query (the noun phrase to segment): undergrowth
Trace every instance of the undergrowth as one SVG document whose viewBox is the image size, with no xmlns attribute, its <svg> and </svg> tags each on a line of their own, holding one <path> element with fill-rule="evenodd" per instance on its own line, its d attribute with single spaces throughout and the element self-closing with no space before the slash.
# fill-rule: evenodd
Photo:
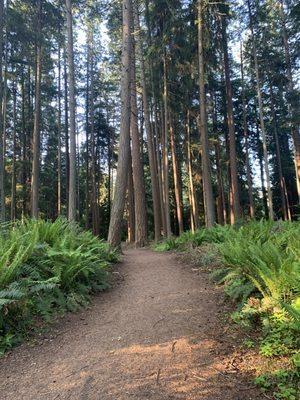
<svg viewBox="0 0 300 400">
<path fill-rule="evenodd" d="M 110 263 L 116 261 L 117 255 L 109 249 L 105 243 L 96 238 L 89 232 L 83 231 L 75 224 L 70 224 L 65 220 L 59 219 L 53 223 L 40 220 L 27 220 L 11 225 L 7 224 L 0 226 L 0 354 L 21 341 L 36 324 L 39 319 L 50 321 L 52 316 L 58 312 L 73 311 L 88 304 L 91 293 L 108 288 L 108 267 Z"/>
<path fill-rule="evenodd" d="M 155 250 L 162 251 L 178 250 L 183 251 L 188 251 L 192 248 L 196 248 L 206 243 L 212 243 L 223 265 L 212 272 L 213 279 L 218 283 L 224 285 L 225 294 L 236 302 L 237 308 L 232 317 L 235 322 L 240 324 L 247 329 L 257 329 L 261 334 L 259 345 L 261 356 L 275 359 L 282 357 L 288 360 L 284 369 L 276 370 L 258 377 L 255 382 L 264 390 L 273 391 L 275 399 L 296 400 L 300 398 L 300 231 L 300 222 L 271 222 L 262 221 L 249 223 L 239 227 L 217 226 L 211 229 L 202 229 L 194 233 L 188 232 L 177 238 L 172 238 L 158 245 Z"/>
</svg>

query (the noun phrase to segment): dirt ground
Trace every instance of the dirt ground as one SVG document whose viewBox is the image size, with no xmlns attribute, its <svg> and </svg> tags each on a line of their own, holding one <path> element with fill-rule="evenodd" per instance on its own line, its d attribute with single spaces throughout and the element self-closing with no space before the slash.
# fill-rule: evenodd
<svg viewBox="0 0 300 400">
<path fill-rule="evenodd" d="M 115 270 L 114 275 L 119 278 L 112 289 L 95 297 L 90 308 L 82 312 L 65 316 L 44 335 L 15 349 L 0 360 L 0 400 L 60 400 L 64 399 L 79 400 L 213 400 L 248 400 L 265 398 L 252 384 L 252 364 L 250 351 L 239 350 L 239 344 L 243 339 L 224 318 L 227 306 L 221 291 L 209 282 L 207 274 L 179 261 L 174 254 L 156 253 L 150 250 L 127 250 L 120 265 Z"/>
</svg>

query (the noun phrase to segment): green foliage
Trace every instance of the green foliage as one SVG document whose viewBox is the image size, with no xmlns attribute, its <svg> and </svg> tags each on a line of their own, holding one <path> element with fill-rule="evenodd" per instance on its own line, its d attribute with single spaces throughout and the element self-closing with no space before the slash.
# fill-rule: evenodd
<svg viewBox="0 0 300 400">
<path fill-rule="evenodd" d="M 275 399 L 280 400 L 299 400 L 299 390 L 298 384 L 300 376 L 299 371 L 295 370 L 290 370 L 280 369 L 268 374 L 263 374 L 259 376 L 255 379 L 255 383 L 262 388 L 263 391 L 273 390 Z"/>
<path fill-rule="evenodd" d="M 59 219 L 53 223 L 40 220 L 36 221 L 30 220 L 19 222 L 10 227 L 4 226 L 0 233 L 0 244 L 1 248 L 0 261 L 0 352 L 14 345 L 26 331 L 35 318 L 40 317 L 49 322 L 53 312 L 70 310 L 72 311 L 87 305 L 90 293 L 105 289 L 108 285 L 108 265 L 117 259 L 116 253 L 112 252 L 106 244 L 95 237 L 89 232 L 84 232 L 76 224 L 70 224 L 65 220 Z"/>
<path fill-rule="evenodd" d="M 217 226 L 211 229 L 202 229 L 193 234 L 189 232 L 176 239 L 160 244 L 160 250 L 171 250 L 175 249 L 186 250 L 207 243 L 214 243 L 223 265 L 212 272 L 212 278 L 219 284 L 223 284 L 226 295 L 238 303 L 238 308 L 232 315 L 232 319 L 246 329 L 259 328 L 262 334 L 259 346 L 260 352 L 263 356 L 271 358 L 284 357 L 289 360 L 290 369 L 276 371 L 271 374 L 260 375 L 255 382 L 265 390 L 272 390 L 276 399 L 295 400 L 299 398 L 300 358 L 300 222 L 271 222 L 261 221 L 246 224 L 240 227 L 225 227 Z"/>
</svg>

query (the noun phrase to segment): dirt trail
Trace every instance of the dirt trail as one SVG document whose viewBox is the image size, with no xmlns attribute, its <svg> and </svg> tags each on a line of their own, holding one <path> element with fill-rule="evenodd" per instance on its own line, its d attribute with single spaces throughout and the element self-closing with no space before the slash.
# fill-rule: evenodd
<svg viewBox="0 0 300 400">
<path fill-rule="evenodd" d="M 54 329 L 36 344 L 24 344 L 0 360 L 0 400 L 59 400 L 63 399 L 80 400 L 174 400 L 181 399 L 229 400 L 262 399 L 237 364 L 239 355 L 235 356 L 235 344 L 226 339 L 226 329 L 218 316 L 224 312 L 224 301 L 222 295 L 209 281 L 205 273 L 197 273 L 190 267 L 178 262 L 175 255 L 156 253 L 149 250 L 128 250 L 118 270 L 123 278 L 116 287 L 107 292 L 95 297 L 92 306 L 83 312 L 69 315 L 56 325 Z"/>
</svg>

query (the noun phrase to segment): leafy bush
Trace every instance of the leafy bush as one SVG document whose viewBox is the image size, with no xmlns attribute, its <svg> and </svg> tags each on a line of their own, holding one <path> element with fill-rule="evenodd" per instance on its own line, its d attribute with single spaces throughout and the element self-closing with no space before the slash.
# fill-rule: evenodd
<svg viewBox="0 0 300 400">
<path fill-rule="evenodd" d="M 3 225 L 0 234 L 0 352 L 16 343 L 26 331 L 34 318 L 38 316 L 48 320 L 54 311 L 74 310 L 79 307 L 86 305 L 92 292 L 105 289 L 108 284 L 108 269 L 109 263 L 116 261 L 116 254 L 110 250 L 106 244 L 93 236 L 90 232 L 84 232 L 76 224 L 70 224 L 65 220 L 59 219 L 53 223 L 40 220 L 29 220 L 18 222 L 13 226 Z"/>
<path fill-rule="evenodd" d="M 231 298 L 238 303 L 238 310 L 232 314 L 233 320 L 246 328 L 257 327 L 261 329 L 262 336 L 260 344 L 260 353 L 267 357 L 289 357 L 291 368 L 287 371 L 281 370 L 271 374 L 258 377 L 257 383 L 265 389 L 274 389 L 275 399 L 283 399 L 292 400 L 299 398 L 300 358 L 300 222 L 280 222 L 262 221 L 249 223 L 239 227 L 217 226 L 211 229 L 202 229 L 193 234 L 189 232 L 176 239 L 161 244 L 159 250 L 188 249 L 199 246 L 205 243 L 213 243 L 222 261 L 223 266 L 213 271 L 212 276 L 217 283 L 224 285 L 225 293 Z"/>
</svg>

